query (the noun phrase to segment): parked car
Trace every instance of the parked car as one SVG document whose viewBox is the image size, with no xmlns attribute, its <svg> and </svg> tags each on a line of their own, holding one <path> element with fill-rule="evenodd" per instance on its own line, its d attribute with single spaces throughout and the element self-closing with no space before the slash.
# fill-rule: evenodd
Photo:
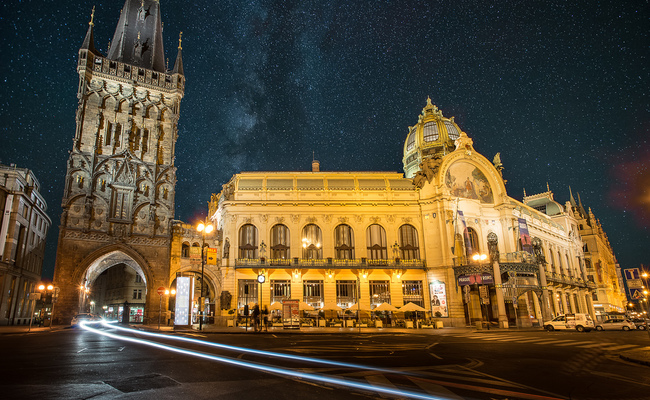
<svg viewBox="0 0 650 400">
<path fill-rule="evenodd" d="M 646 330 L 646 321 L 650 326 L 650 320 L 646 320 L 641 318 L 636 318 L 631 320 L 635 325 L 637 330 Z"/>
<path fill-rule="evenodd" d="M 602 331 L 603 330 L 622 330 L 627 331 L 631 330 L 636 329 L 635 324 L 629 320 L 609 319 L 602 322 L 598 322 L 596 325 L 596 330 Z"/>
<path fill-rule="evenodd" d="M 75 326 L 79 324 L 79 322 L 84 321 L 90 322 L 93 321 L 98 321 L 102 319 L 98 316 L 93 314 L 87 313 L 82 313 L 78 314 L 73 317 L 71 322 L 71 326 Z"/>
<path fill-rule="evenodd" d="M 547 331 L 561 330 L 574 329 L 580 332 L 588 332 L 594 329 L 594 322 L 589 314 L 576 313 L 576 314 L 559 315 L 550 321 L 544 321 L 543 326 Z"/>
</svg>

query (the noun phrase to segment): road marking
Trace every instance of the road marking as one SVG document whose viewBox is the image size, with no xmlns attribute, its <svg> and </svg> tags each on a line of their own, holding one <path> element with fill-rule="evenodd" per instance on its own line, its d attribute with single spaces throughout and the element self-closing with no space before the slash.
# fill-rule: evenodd
<svg viewBox="0 0 650 400">
<path fill-rule="evenodd" d="M 556 346 L 566 346 L 579 345 L 583 345 L 592 344 L 595 342 L 591 341 L 578 341 L 580 342 L 566 343 L 560 344 L 556 344 Z"/>
<path fill-rule="evenodd" d="M 517 340 L 514 342 L 519 343 L 541 343 L 550 341 L 554 341 L 556 339 L 540 339 L 538 338 L 536 339 Z"/>
<path fill-rule="evenodd" d="M 78 353 L 85 352 L 83 351 L 87 350 L 87 348 L 84 348 L 76 352 Z"/>
<path fill-rule="evenodd" d="M 118 348 L 118 352 L 119 350 L 120 352 L 124 350 L 125 348 L 125 346 Z"/>
<path fill-rule="evenodd" d="M 430 352 L 429 355 L 430 355 L 438 359 L 442 360 L 443 358 L 435 354 Z"/>
<path fill-rule="evenodd" d="M 557 345 L 555 346 L 568 345 L 574 344 L 577 343 L 573 340 L 556 340 L 553 342 L 548 344 Z"/>
<path fill-rule="evenodd" d="M 417 379 L 411 379 L 409 376 L 409 380 L 429 394 L 447 399 L 461 400 L 464 399 L 443 386 L 434 383 L 421 380 Z"/>
<path fill-rule="evenodd" d="M 611 347 L 606 348 L 603 350 L 608 351 L 613 351 L 620 350 L 628 348 L 628 349 L 634 347 L 638 347 L 638 345 L 633 345 L 627 344 L 629 345 L 622 345 Z"/>
<path fill-rule="evenodd" d="M 601 342 L 603 343 L 598 343 L 590 345 L 586 345 L 576 346 L 577 347 L 584 348 L 588 348 L 601 347 L 609 345 L 614 345 L 617 343 L 607 342 Z"/>
<path fill-rule="evenodd" d="M 364 377 L 366 381 L 374 386 L 379 386 L 393 388 L 397 388 L 397 386 L 393 384 L 390 380 L 383 375 L 381 374 L 375 374 L 373 375 L 368 375 Z"/>
</svg>

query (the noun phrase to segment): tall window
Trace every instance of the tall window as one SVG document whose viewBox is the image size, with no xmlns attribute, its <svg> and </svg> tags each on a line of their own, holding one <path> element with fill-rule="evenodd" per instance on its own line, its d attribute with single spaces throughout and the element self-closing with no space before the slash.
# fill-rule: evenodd
<svg viewBox="0 0 650 400">
<path fill-rule="evenodd" d="M 404 304 L 411 302 L 424 308 L 424 302 L 422 285 L 422 281 L 402 281 L 403 300 Z"/>
<path fill-rule="evenodd" d="M 337 259 L 355 259 L 355 254 L 354 233 L 351 227 L 345 224 L 340 224 L 335 229 L 335 250 Z"/>
<path fill-rule="evenodd" d="M 377 224 L 373 224 L 368 227 L 366 232 L 367 246 L 367 254 L 369 259 L 374 260 L 385 260 L 388 258 L 387 253 L 387 248 L 386 235 L 385 231 L 383 227 Z"/>
<path fill-rule="evenodd" d="M 342 280 L 340 281 L 336 281 L 336 296 L 337 305 L 344 309 L 349 307 L 357 302 L 357 280 Z"/>
<path fill-rule="evenodd" d="M 315 308 L 321 308 L 323 301 L 323 280 L 307 280 L 303 282 L 303 286 L 304 302 L 310 305 Z"/>
<path fill-rule="evenodd" d="M 239 259 L 256 259 L 258 255 L 258 234 L 257 229 L 254 225 L 250 224 L 245 224 L 240 228 L 239 235 Z"/>
<path fill-rule="evenodd" d="M 308 224 L 303 228 L 302 235 L 303 259 L 322 259 L 322 234 L 321 230 L 317 225 L 313 224 Z"/>
<path fill-rule="evenodd" d="M 271 302 L 281 302 L 291 298 L 291 285 L 290 280 L 270 280 L 271 290 Z"/>
<path fill-rule="evenodd" d="M 114 184 L 114 189 L 112 195 L 111 214 L 111 218 L 121 220 L 131 220 L 131 208 L 133 201 L 133 188 L 129 187 L 119 187 Z"/>
<path fill-rule="evenodd" d="M 271 232 L 271 259 L 290 259 L 290 254 L 289 250 L 290 248 L 290 242 L 289 229 L 285 225 L 279 224 L 272 227 Z"/>
<path fill-rule="evenodd" d="M 181 256 L 183 258 L 189 258 L 190 256 L 190 246 L 188 242 L 184 242 L 182 243 Z"/>
<path fill-rule="evenodd" d="M 390 281 L 369 281 L 370 292 L 370 296 L 371 308 L 373 308 L 380 304 L 385 302 L 389 304 L 391 303 L 390 294 Z"/>
<path fill-rule="evenodd" d="M 399 229 L 399 238 L 400 242 L 399 244 L 401 252 L 402 258 L 405 260 L 420 260 L 418 240 L 418 234 L 416 229 L 411 225 L 402 225 Z"/>
<path fill-rule="evenodd" d="M 423 138 L 425 142 L 429 142 L 436 141 L 439 139 L 439 134 L 438 129 L 437 122 L 429 122 L 424 125 L 423 130 Z"/>
<path fill-rule="evenodd" d="M 473 228 L 467 228 L 467 233 L 464 238 L 466 251 L 466 256 L 471 259 L 472 255 L 480 252 L 480 248 L 479 243 L 478 236 L 476 232 Z"/>
<path fill-rule="evenodd" d="M 258 303 L 258 284 L 256 280 L 239 279 L 238 284 L 238 309 L 250 303 Z"/>
</svg>

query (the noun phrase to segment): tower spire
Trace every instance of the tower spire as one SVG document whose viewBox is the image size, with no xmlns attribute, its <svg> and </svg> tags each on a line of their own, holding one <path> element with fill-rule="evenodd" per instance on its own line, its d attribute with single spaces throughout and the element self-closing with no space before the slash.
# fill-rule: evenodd
<svg viewBox="0 0 650 400">
<path fill-rule="evenodd" d="M 81 50 L 86 50 L 98 56 L 98 53 L 94 46 L 94 33 L 93 35 L 94 19 L 95 7 L 93 6 L 91 13 L 91 17 L 87 31 L 87 32 L 81 47 Z"/>
<path fill-rule="evenodd" d="M 112 40 L 112 45 L 107 57 L 109 59 L 160 72 L 165 72 L 165 63 L 159 0 L 126 0 Z"/>
<path fill-rule="evenodd" d="M 178 51 L 177 56 L 172 73 L 176 74 L 184 75 L 184 72 L 182 58 L 182 36 L 183 32 L 181 31 L 179 34 Z"/>
</svg>

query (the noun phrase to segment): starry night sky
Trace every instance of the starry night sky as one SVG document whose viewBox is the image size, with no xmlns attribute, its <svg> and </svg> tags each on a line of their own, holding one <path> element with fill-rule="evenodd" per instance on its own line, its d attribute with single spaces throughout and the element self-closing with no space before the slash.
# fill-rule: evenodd
<svg viewBox="0 0 650 400">
<path fill-rule="evenodd" d="M 474 141 L 475 149 L 490 160 L 500 151 L 509 194 L 521 201 L 524 187 L 528 195 L 546 191 L 547 181 L 561 205 L 569 199 L 569 186 L 600 219 L 623 269 L 650 263 L 650 208 L 649 1 L 379 1 L 319 1 L 161 0 L 166 55 L 172 68 L 176 55 L 179 31 L 183 31 L 183 57 L 187 84 L 180 117 L 176 157 L 177 175 L 176 218 L 191 223 L 205 216 L 210 193 L 218 193 L 232 175 L 241 171 L 272 170 L 310 170 L 313 151 L 324 171 L 402 171 L 402 152 L 408 126 L 414 125 L 429 95 L 446 117 L 455 116 L 458 124 Z M 67 157 L 74 138 L 77 84 L 76 61 L 95 4 L 95 46 L 105 55 L 124 1 L 48 0 L 8 0 L 0 5 L 0 129 L 0 162 L 32 169 L 41 183 L 52 221 L 42 276 L 53 275 Z"/>
</svg>

